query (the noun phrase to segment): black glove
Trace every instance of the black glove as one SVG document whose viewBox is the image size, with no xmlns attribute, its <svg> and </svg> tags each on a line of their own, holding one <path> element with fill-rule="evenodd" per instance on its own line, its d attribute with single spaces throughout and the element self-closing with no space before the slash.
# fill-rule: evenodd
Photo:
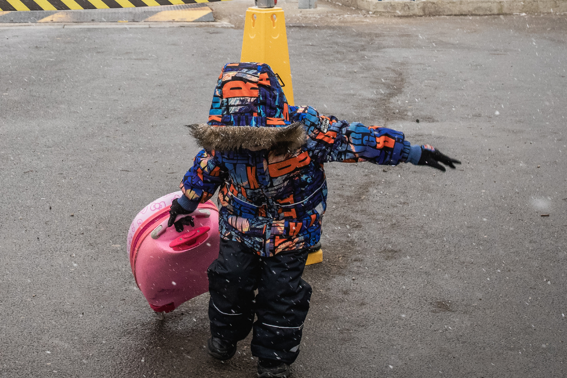
<svg viewBox="0 0 567 378">
<path fill-rule="evenodd" d="M 191 214 L 193 212 L 185 210 L 178 202 L 177 199 L 173 200 L 169 213 L 170 215 L 168 222 L 168 227 L 175 225 L 176 232 L 182 232 L 185 225 L 190 225 L 194 228 L 194 222 L 193 217 L 189 216 L 181 219 L 176 222 L 177 215 Z"/>
<path fill-rule="evenodd" d="M 453 159 L 441 153 L 440 151 L 429 145 L 423 145 L 421 157 L 417 165 L 424 165 L 432 167 L 440 170 L 444 172 L 446 171 L 445 167 L 438 162 L 440 162 L 448 166 L 453 169 L 456 169 L 453 163 L 457 164 L 461 164 L 461 162 L 455 159 Z"/>
</svg>

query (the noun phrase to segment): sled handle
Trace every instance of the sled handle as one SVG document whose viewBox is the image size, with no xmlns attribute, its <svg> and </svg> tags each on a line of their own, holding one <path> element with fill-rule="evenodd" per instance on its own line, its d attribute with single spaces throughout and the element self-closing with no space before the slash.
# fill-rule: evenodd
<svg viewBox="0 0 567 378">
<path fill-rule="evenodd" d="M 186 248 L 190 247 L 194 245 L 198 242 L 203 240 L 210 229 L 210 227 L 202 227 L 193 230 L 186 233 L 181 234 L 172 241 L 169 245 L 170 248 L 179 250 L 181 248 Z"/>
</svg>

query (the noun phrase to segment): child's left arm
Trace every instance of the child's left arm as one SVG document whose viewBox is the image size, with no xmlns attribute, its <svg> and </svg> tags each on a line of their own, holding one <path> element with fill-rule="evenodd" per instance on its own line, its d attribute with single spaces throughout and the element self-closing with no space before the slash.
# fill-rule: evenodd
<svg viewBox="0 0 567 378">
<path fill-rule="evenodd" d="M 320 115 L 313 107 L 290 107 L 290 117 L 295 121 L 299 121 L 305 124 L 307 133 L 310 140 L 308 143 L 310 147 L 322 161 L 327 162 L 337 161 L 342 162 L 358 162 L 367 161 L 377 164 L 397 165 L 401 162 L 408 162 L 418 165 L 427 165 L 445 172 L 445 167 L 437 162 L 441 162 L 455 169 L 453 163 L 461 164 L 456 160 L 448 157 L 428 145 L 422 146 L 412 145 L 405 138 L 403 133 L 395 130 L 376 126 L 366 126 L 357 122 L 349 123 L 345 121 L 339 121 L 335 116 L 327 117 Z"/>
</svg>

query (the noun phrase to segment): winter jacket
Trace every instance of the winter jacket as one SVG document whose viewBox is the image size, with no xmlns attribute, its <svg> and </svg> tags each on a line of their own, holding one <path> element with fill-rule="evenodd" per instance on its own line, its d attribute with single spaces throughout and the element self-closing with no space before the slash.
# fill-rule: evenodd
<svg viewBox="0 0 567 378">
<path fill-rule="evenodd" d="M 277 78 L 268 65 L 256 63 L 232 63 L 224 67 L 218 80 L 207 124 L 191 125 L 192 135 L 203 148 L 194 159 L 194 163 L 179 185 L 184 194 L 179 203 L 188 210 L 194 210 L 199 202 L 206 202 L 220 188 L 218 199 L 220 216 L 218 225 L 222 238 L 243 243 L 262 256 L 270 256 L 285 251 L 315 246 L 320 240 L 322 219 L 326 209 L 327 189 L 324 166 L 327 162 L 358 162 L 367 161 L 378 164 L 396 165 L 409 159 L 419 159 L 417 146 L 412 147 L 401 132 L 376 126 L 367 127 L 360 123 L 351 123 L 322 115 L 310 106 L 289 106 Z"/>
</svg>

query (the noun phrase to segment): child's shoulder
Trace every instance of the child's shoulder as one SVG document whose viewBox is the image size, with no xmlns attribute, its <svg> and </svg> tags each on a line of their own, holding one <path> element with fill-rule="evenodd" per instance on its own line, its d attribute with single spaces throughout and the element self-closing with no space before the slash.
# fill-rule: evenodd
<svg viewBox="0 0 567 378">
<path fill-rule="evenodd" d="M 295 108 L 293 114 L 295 122 L 296 121 L 302 122 L 305 126 L 310 127 L 314 126 L 317 127 L 320 123 L 320 116 L 317 110 L 310 106 L 300 106 Z"/>
</svg>

